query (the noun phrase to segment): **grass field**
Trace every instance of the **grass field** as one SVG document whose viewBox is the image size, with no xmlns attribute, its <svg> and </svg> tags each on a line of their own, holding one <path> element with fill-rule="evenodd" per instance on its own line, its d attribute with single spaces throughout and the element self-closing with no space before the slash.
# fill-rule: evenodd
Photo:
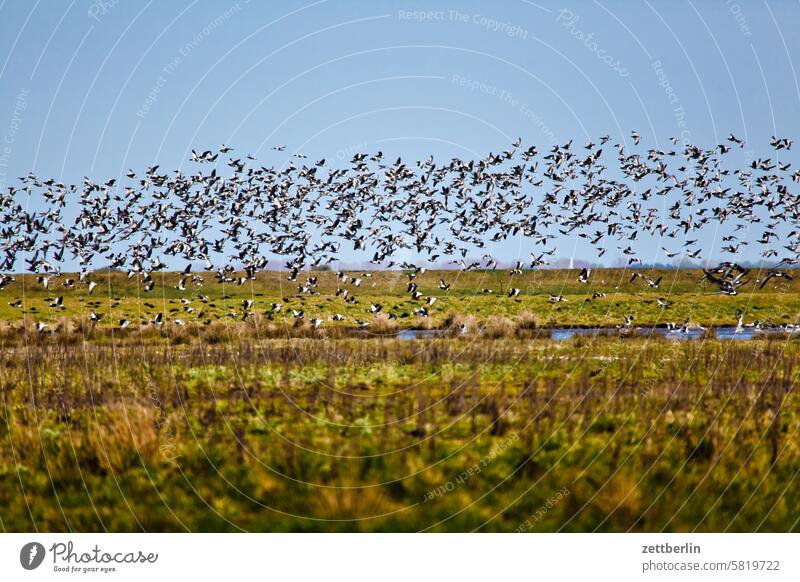
<svg viewBox="0 0 800 582">
<path fill-rule="evenodd" d="M 226 300 L 210 281 L 200 290 L 223 318 L 214 334 L 167 326 L 155 333 L 130 328 L 120 333 L 83 325 L 85 309 L 103 311 L 106 321 L 132 315 L 145 300 L 165 312 L 188 293 L 176 290 L 177 274 L 164 275 L 170 285 L 138 300 L 135 284 L 118 274 L 96 276 L 99 285 L 90 298 L 82 290 L 49 291 L 65 297 L 66 312 L 30 314 L 30 306 L 47 305 L 45 293 L 23 277 L 3 290 L 4 346 L 0 354 L 0 525 L 4 531 L 739 531 L 800 531 L 800 410 L 795 386 L 800 372 L 800 342 L 777 338 L 737 342 L 709 339 L 682 342 L 613 336 L 556 341 L 536 336 L 534 325 L 586 325 L 636 312 L 638 321 L 680 320 L 733 323 L 740 307 L 754 320 L 796 321 L 800 299 L 795 282 L 729 298 L 697 292 L 698 273 L 668 271 L 659 290 L 628 284 L 629 273 L 600 271 L 606 299 L 583 303 L 600 284 L 580 285 L 575 271 L 525 272 L 512 285 L 524 289 L 518 300 L 474 293 L 482 287 L 508 288 L 508 273 L 444 273 L 450 292 L 436 289 L 440 273 L 420 276 L 420 291 L 439 296 L 426 325 L 439 325 L 455 317 L 494 320 L 496 333 L 411 341 L 363 334 L 355 338 L 317 331 L 280 336 L 279 329 L 297 329 L 265 318 L 234 325 L 223 313 L 254 297 L 256 313 L 284 297 L 312 316 L 340 312 L 366 320 L 365 308 L 377 301 L 398 311 L 411 308 L 404 294 L 407 278 L 399 273 L 376 273 L 357 289 L 358 305 L 347 305 L 329 293 L 336 287 L 333 273 L 320 273 L 319 296 L 302 297 L 278 274 L 264 274 L 243 286 L 225 286 Z M 5 304 L 24 296 L 29 320 L 77 320 L 74 334 L 14 333 L 23 314 Z M 647 302 L 667 294 L 674 303 L 669 318 Z M 574 301 L 553 307 L 546 293 L 561 293 Z M 267 335 L 260 326 L 277 326 Z"/>
<path fill-rule="evenodd" d="M 347 303 L 335 294 L 338 284 L 334 272 L 301 274 L 296 284 L 288 281 L 285 273 L 265 272 L 241 285 L 217 283 L 211 274 L 203 274 L 202 286 L 187 281 L 185 290 L 178 290 L 179 273 L 156 273 L 157 286 L 148 294 L 141 283 L 121 273 L 97 273 L 71 290 L 62 284 L 69 276 L 52 280 L 49 290 L 42 287 L 32 275 L 18 276 L 16 281 L 0 291 L 4 299 L 0 304 L 0 321 L 27 322 L 29 328 L 37 321 L 83 325 L 92 310 L 104 317 L 98 327 L 117 325 L 121 319 L 131 319 L 131 330 L 144 328 L 160 312 L 168 325 L 176 319 L 199 326 L 220 319 L 230 322 L 241 318 L 245 299 L 255 302 L 249 310 L 266 325 L 274 323 L 279 334 L 296 325 L 291 309 L 303 310 L 306 321 L 316 317 L 325 320 L 325 327 L 353 327 L 355 320 L 370 321 L 373 326 L 389 329 L 441 327 L 455 317 L 468 317 L 483 323 L 504 318 L 538 327 L 618 326 L 627 315 L 633 315 L 638 326 L 662 325 L 669 321 L 718 326 L 735 324 L 739 312 L 745 313 L 747 321 L 762 321 L 774 324 L 796 323 L 800 307 L 800 277 L 793 280 L 773 279 L 760 291 L 756 282 L 762 273 L 752 271 L 751 282 L 734 297 L 716 294 L 717 289 L 703 279 L 701 270 L 648 271 L 652 278 L 664 277 L 658 289 L 651 288 L 641 279 L 630 282 L 632 270 L 604 269 L 593 272 L 590 284 L 578 283 L 578 270 L 525 271 L 511 278 L 508 271 L 434 271 L 419 276 L 416 281 L 424 298 L 415 301 L 405 292 L 409 277 L 400 271 L 377 271 L 361 277 L 361 286 L 344 285 L 356 298 L 356 303 Z M 298 294 L 298 287 L 309 275 L 318 277 L 317 295 Z M 426 304 L 426 297 L 436 297 L 427 317 L 414 316 L 414 310 Z M 378 317 L 368 313 L 371 303 L 383 305 Z M 520 295 L 512 299 L 506 295 L 510 287 L 520 288 Z M 563 295 L 565 302 L 551 303 L 548 294 Z M 86 288 L 89 279 L 99 283 L 90 296 Z M 49 306 L 57 296 L 63 296 L 63 307 Z M 327 321 L 336 312 L 346 317 L 342 322 Z M 282 303 L 282 311 L 273 314 L 271 303 Z M 451 286 L 447 291 L 439 288 L 440 278 Z M 656 301 L 662 297 L 670 306 L 662 309 Z M 591 299 L 595 291 L 606 293 L 604 298 Z M 390 322 L 387 318 L 391 312 L 399 318 Z M 23 301 L 19 309 L 8 304 Z M 181 298 L 192 302 L 184 306 Z"/>
</svg>

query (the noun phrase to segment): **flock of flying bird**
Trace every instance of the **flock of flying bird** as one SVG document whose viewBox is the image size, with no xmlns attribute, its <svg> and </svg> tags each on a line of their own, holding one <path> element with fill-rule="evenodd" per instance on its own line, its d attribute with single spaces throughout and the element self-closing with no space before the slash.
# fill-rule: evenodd
<svg viewBox="0 0 800 582">
<path fill-rule="evenodd" d="M 773 157 L 739 160 L 745 143 L 732 134 L 722 144 L 706 149 L 671 138 L 669 149 L 640 149 L 641 135 L 632 131 L 629 143 L 612 143 L 608 135 L 579 147 L 571 141 L 542 152 L 517 140 L 508 149 L 474 160 L 451 159 L 439 164 L 431 157 L 411 163 L 386 160 L 381 152 L 355 154 L 347 167 L 332 167 L 323 159 L 313 163 L 297 152 L 281 167 L 259 165 L 253 155 L 239 156 L 225 144 L 215 151 L 190 152 L 194 170 L 165 172 L 153 165 L 140 174 L 129 169 L 124 178 L 68 184 L 28 174 L 0 195 L 0 272 L 13 273 L 21 256 L 44 288 L 59 280 L 67 288 L 86 286 L 90 295 L 96 285 L 91 272 L 99 266 L 125 271 L 151 293 L 155 286 L 153 274 L 180 260 L 187 263 L 178 283 L 179 290 L 202 285 L 202 277 L 192 273 L 192 264 L 200 264 L 220 282 L 243 285 L 278 256 L 299 294 L 315 294 L 316 278 L 299 283 L 300 272 L 338 261 L 341 253 L 364 252 L 375 267 L 411 270 L 407 293 L 421 304 L 413 313 L 425 317 L 436 297 L 422 297 L 414 278 L 425 269 L 398 257 L 413 256 L 430 263 L 448 263 L 464 270 L 499 268 L 488 248 L 519 237 L 533 248 L 530 261 L 517 261 L 510 275 L 548 265 L 557 254 L 556 244 L 576 235 L 602 258 L 611 248 L 632 267 L 644 266 L 635 248 L 647 237 L 656 243 L 667 259 L 709 261 L 708 242 L 700 243 L 700 231 L 713 227 L 722 242 L 719 252 L 737 257 L 747 249 L 772 266 L 759 282 L 762 289 L 772 278 L 792 279 L 786 269 L 800 261 L 800 192 L 800 171 L 780 157 L 792 147 L 791 139 L 772 137 Z M 704 271 L 706 279 L 724 295 L 733 295 L 749 281 L 748 269 L 728 260 Z M 339 293 L 344 302 L 355 302 L 353 292 L 363 278 L 339 273 Z M 659 282 L 636 270 L 633 275 L 657 289 Z M 12 274 L 0 274 L 0 290 L 14 282 Z M 70 278 L 61 272 L 66 265 L 76 265 L 78 274 Z M 589 283 L 592 269 L 581 269 L 578 281 Z M 508 297 L 517 297 L 522 291 L 510 285 Z M 51 307 L 62 307 L 64 297 L 55 297 Z M 549 295 L 553 303 L 567 301 L 563 296 Z M 373 304 L 368 311 L 377 315 L 382 306 Z M 317 328 L 323 322 L 316 318 L 308 320 Z M 251 311 L 245 301 L 243 317 Z M 92 311 L 93 322 L 103 317 Z M 161 314 L 152 323 L 163 323 Z"/>
</svg>

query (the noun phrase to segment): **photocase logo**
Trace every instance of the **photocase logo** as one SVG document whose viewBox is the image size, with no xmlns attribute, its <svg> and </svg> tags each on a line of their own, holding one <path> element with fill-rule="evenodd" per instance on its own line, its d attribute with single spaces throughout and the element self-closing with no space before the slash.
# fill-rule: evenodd
<svg viewBox="0 0 800 582">
<path fill-rule="evenodd" d="M 40 566 L 45 557 L 45 549 L 43 545 L 37 542 L 30 542 L 23 546 L 20 552 L 20 562 L 23 568 L 27 570 L 33 570 Z"/>
</svg>

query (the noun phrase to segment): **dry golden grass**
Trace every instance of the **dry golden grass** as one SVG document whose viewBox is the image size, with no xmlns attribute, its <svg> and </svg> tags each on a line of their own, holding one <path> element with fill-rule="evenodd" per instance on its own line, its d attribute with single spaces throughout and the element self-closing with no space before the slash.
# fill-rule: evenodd
<svg viewBox="0 0 800 582">
<path fill-rule="evenodd" d="M 214 531 L 412 531 L 429 528 L 439 531 L 513 531 L 528 520 L 532 531 L 718 531 L 798 531 L 793 500 L 800 495 L 799 403 L 796 392 L 800 342 L 774 340 L 673 342 L 643 338 L 581 337 L 564 343 L 534 337 L 535 328 L 505 319 L 496 324 L 497 340 L 476 335 L 412 342 L 392 338 L 316 337 L 322 330 L 300 329 L 294 338 L 266 339 L 274 322 L 252 321 L 253 329 L 221 323 L 196 333 L 188 325 L 175 336 L 167 326 L 145 342 L 109 343 L 97 339 L 77 346 L 50 336 L 0 351 L 0 440 L 0 521 L 7 530 Z M 569 493 L 532 522 L 531 518 L 558 490 Z M 448 330 L 473 320 L 452 318 Z"/>
</svg>

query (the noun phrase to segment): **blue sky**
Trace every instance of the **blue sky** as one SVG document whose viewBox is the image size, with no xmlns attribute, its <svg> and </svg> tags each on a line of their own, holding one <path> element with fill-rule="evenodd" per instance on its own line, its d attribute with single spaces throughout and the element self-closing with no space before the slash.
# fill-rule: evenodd
<svg viewBox="0 0 800 582">
<path fill-rule="evenodd" d="M 706 147 L 722 142 L 730 131 L 747 140 L 746 156 L 772 155 L 768 142 L 772 134 L 798 138 L 800 91 L 795 65 L 800 49 L 793 26 L 800 21 L 799 2 L 527 2 L 366 2 L 323 0 L 315 2 L 137 2 L 126 0 L 78 0 L 60 3 L 0 0 L 0 182 L 5 187 L 30 170 L 65 181 L 119 177 L 128 169 L 156 163 L 172 168 L 187 167 L 190 148 L 215 148 L 224 142 L 267 163 L 284 163 L 285 157 L 270 150 L 277 144 L 335 163 L 345 163 L 355 151 L 382 150 L 390 156 L 421 157 L 479 156 L 505 147 L 518 136 L 542 146 L 610 134 L 614 140 L 629 140 L 630 129 L 637 129 L 647 144 L 667 147 L 669 136 L 680 136 Z"/>
</svg>

